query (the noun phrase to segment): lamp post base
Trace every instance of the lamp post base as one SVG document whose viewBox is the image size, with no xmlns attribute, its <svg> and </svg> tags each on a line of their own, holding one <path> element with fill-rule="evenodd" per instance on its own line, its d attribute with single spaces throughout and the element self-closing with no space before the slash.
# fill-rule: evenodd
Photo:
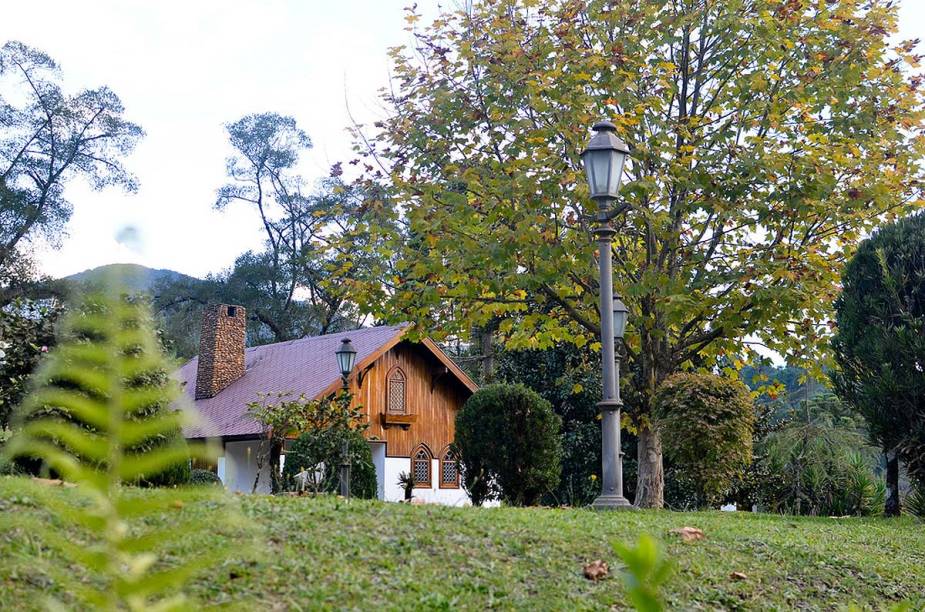
<svg viewBox="0 0 925 612">
<path fill-rule="evenodd" d="M 636 508 L 624 497 L 617 495 L 600 495 L 595 499 L 591 505 L 591 509 L 600 511 L 611 510 L 631 510 Z"/>
</svg>

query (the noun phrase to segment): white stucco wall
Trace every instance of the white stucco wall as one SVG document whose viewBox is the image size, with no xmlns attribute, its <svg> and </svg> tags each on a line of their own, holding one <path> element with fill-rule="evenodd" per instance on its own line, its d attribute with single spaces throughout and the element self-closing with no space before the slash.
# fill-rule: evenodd
<svg viewBox="0 0 925 612">
<path fill-rule="evenodd" d="M 431 466 L 432 484 L 430 488 L 414 487 L 413 497 L 428 503 L 435 503 L 453 506 L 459 506 L 470 505 L 470 501 L 464 489 L 460 488 L 452 489 L 443 489 L 439 487 L 439 460 L 434 459 Z M 411 467 L 410 458 L 392 457 L 385 457 L 384 464 L 384 496 L 380 498 L 389 501 L 402 501 L 404 497 L 404 490 L 398 484 L 399 475 L 403 472 L 409 472 Z"/>
<path fill-rule="evenodd" d="M 233 492 L 251 493 L 257 472 L 256 458 L 259 447 L 258 441 L 229 441 L 224 444 L 224 456 L 218 460 L 218 474 L 227 489 Z M 409 472 L 411 467 L 410 458 L 386 456 L 387 445 L 380 441 L 370 441 L 372 457 L 377 476 L 377 495 L 380 500 L 396 502 L 404 500 L 404 491 L 398 484 L 399 475 L 403 472 Z M 439 487 L 440 462 L 435 458 L 432 462 L 432 486 L 428 488 L 415 487 L 413 497 L 428 503 L 436 503 L 454 506 L 470 505 L 470 501 L 464 489 L 444 489 Z M 263 493 L 270 493 L 270 467 L 265 460 L 256 492 Z M 281 468 L 284 464 L 285 454 L 280 459 Z"/>
<path fill-rule="evenodd" d="M 226 488 L 233 492 L 251 492 L 257 472 L 257 465 L 256 458 L 259 447 L 258 441 L 230 441 L 225 443 L 224 466 L 224 476 L 222 480 Z M 265 460 L 256 492 L 265 493 L 270 493 L 270 475 L 269 462 Z"/>
<path fill-rule="evenodd" d="M 383 442 L 369 441 L 373 463 L 376 471 L 377 479 L 377 498 L 381 500 L 385 499 L 385 473 L 386 451 L 386 444 Z"/>
</svg>

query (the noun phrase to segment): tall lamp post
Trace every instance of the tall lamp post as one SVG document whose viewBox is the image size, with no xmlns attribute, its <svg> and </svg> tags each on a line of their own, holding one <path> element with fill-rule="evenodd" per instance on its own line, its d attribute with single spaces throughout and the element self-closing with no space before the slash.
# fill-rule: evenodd
<svg viewBox="0 0 925 612">
<path fill-rule="evenodd" d="M 581 155 L 588 180 L 591 198 L 597 203 L 594 233 L 598 241 L 603 390 L 603 397 L 598 406 L 602 414 L 602 491 L 592 504 L 592 508 L 599 510 L 619 509 L 632 507 L 623 494 L 620 419 L 622 404 L 619 393 L 619 366 L 615 358 L 615 340 L 622 338 L 626 320 L 627 310 L 621 299 L 614 303 L 611 243 L 615 232 L 610 220 L 619 212 L 612 207 L 619 192 L 625 160 L 629 152 L 627 145 L 616 135 L 616 126 L 607 120 L 593 125 L 594 135 Z"/>
<path fill-rule="evenodd" d="M 348 401 L 349 377 L 354 367 L 357 353 L 349 338 L 344 338 L 340 347 L 335 352 L 340 371 L 343 385 L 342 390 L 342 398 L 344 402 Z M 339 483 L 340 495 L 348 499 L 350 495 L 350 466 L 348 440 L 345 438 L 341 449 L 342 457 L 339 474 Z"/>
</svg>

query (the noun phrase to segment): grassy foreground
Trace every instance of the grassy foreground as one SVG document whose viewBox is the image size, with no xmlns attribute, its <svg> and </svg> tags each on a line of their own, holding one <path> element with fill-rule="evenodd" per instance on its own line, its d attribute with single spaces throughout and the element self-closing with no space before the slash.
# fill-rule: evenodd
<svg viewBox="0 0 925 612">
<path fill-rule="evenodd" d="M 624 606 L 618 561 L 610 545 L 613 541 L 632 543 L 645 531 L 662 541 L 675 569 L 664 592 L 670 609 L 841 609 L 852 603 L 876 610 L 905 599 L 914 610 L 925 609 L 925 526 L 910 519 L 802 518 L 717 512 L 679 513 L 646 511 L 601 514 L 581 509 L 447 508 L 319 498 L 240 496 L 237 501 L 249 527 L 248 533 L 210 532 L 181 539 L 167 549 L 167 559 L 191 556 L 228 538 L 242 538 L 238 554 L 194 581 L 186 591 L 203 603 L 240 605 L 249 609 L 385 608 L 390 609 L 594 609 Z M 53 594 L 67 601 L 41 564 L 59 562 L 35 534 L 12 530 L 0 534 L 0 610 L 42 608 L 44 595 Z M 34 513 L 51 529 L 53 522 L 29 496 L 30 483 L 22 479 L 0 478 L 0 512 Z M 582 565 L 599 557 L 611 565 L 611 577 L 590 583 L 582 574 Z M 202 503 L 175 510 L 185 518 L 198 517 L 209 526 L 216 506 Z M 703 529 L 707 539 L 686 544 L 668 530 L 686 525 Z M 54 495 L 75 495 L 72 490 L 56 489 Z M 731 578 L 732 571 L 746 574 L 744 580 Z M 249 550 L 245 542 L 255 540 L 260 544 Z"/>
</svg>

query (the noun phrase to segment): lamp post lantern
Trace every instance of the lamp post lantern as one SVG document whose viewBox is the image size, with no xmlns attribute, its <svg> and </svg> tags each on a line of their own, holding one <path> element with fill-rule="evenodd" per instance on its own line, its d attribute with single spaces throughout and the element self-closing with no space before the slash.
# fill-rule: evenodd
<svg viewBox="0 0 925 612">
<path fill-rule="evenodd" d="M 348 378 L 354 367 L 357 353 L 349 338 L 344 338 L 341 345 L 335 352 L 342 379 L 344 389 L 348 389 Z"/>
<path fill-rule="evenodd" d="M 349 339 L 345 338 L 335 354 L 340 371 L 343 385 L 342 392 L 342 401 L 346 404 L 349 400 L 348 392 L 349 388 L 349 376 L 354 368 L 357 352 Z M 340 494 L 345 498 L 350 498 L 350 462 L 348 442 L 345 438 L 341 449 L 342 459 L 339 474 L 339 484 Z"/>
<path fill-rule="evenodd" d="M 581 155 L 588 181 L 591 198 L 598 204 L 594 233 L 598 241 L 603 390 L 603 397 L 598 406 L 602 414 L 602 491 L 592 504 L 592 508 L 599 510 L 628 508 L 632 507 L 623 494 L 620 419 L 622 404 L 619 392 L 619 365 L 615 357 L 615 341 L 623 337 L 628 309 L 618 297 L 614 302 L 611 244 L 615 231 L 610 221 L 616 213 L 611 207 L 619 192 L 623 169 L 630 148 L 616 135 L 616 125 L 606 120 L 593 125 L 594 135 Z"/>
</svg>

